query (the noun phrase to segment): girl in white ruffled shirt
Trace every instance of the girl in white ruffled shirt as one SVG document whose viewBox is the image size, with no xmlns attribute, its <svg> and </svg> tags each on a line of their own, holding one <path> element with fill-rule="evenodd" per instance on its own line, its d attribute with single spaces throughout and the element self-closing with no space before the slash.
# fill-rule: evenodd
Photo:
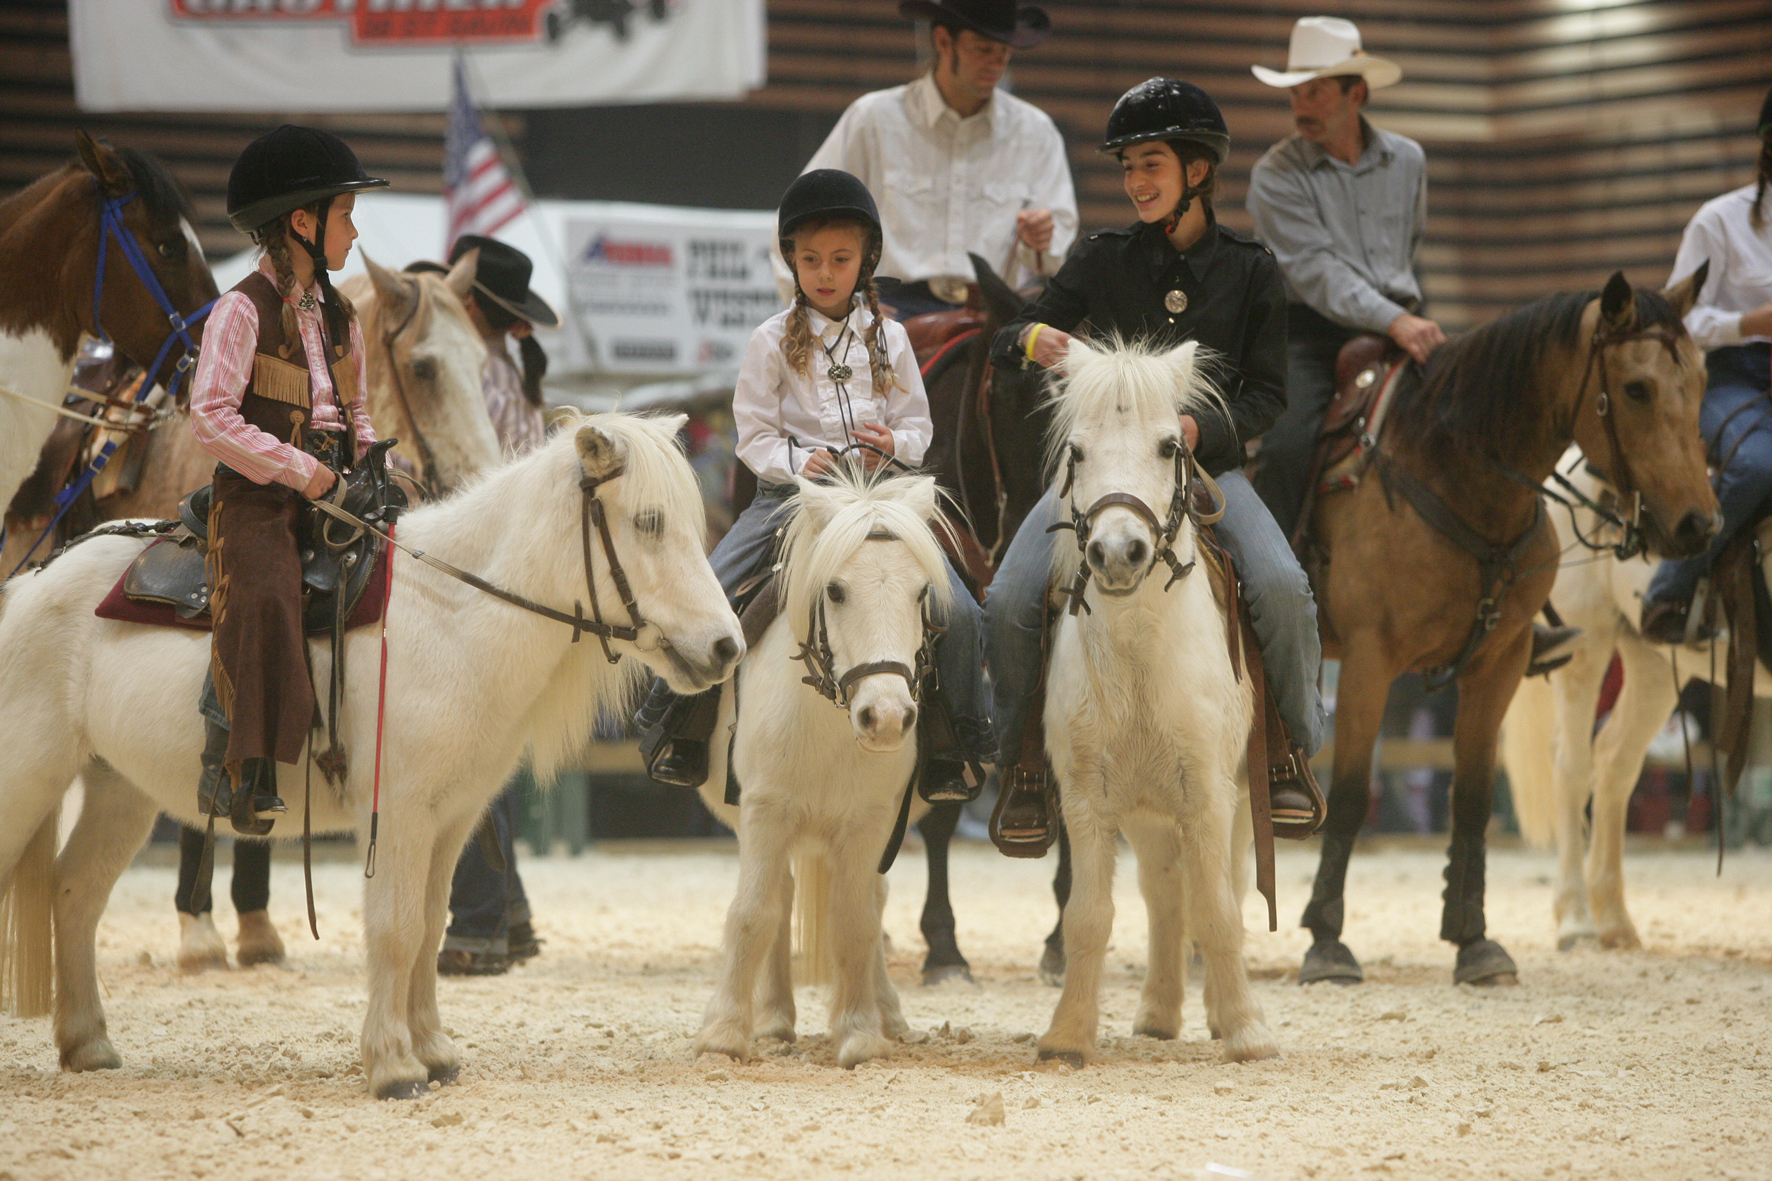
<svg viewBox="0 0 1772 1181">
<path fill-rule="evenodd" d="M 799 177 L 784 195 L 778 221 L 781 250 L 796 279 L 795 304 L 757 327 L 747 347 L 733 397 L 738 456 L 758 477 L 758 493 L 709 557 L 714 571 L 729 595 L 771 563 L 779 515 L 800 476 L 813 479 L 832 470 L 840 455 L 850 454 L 871 470 L 893 460 L 914 467 L 921 462 L 934 433 L 922 380 L 905 329 L 880 315 L 872 274 L 881 254 L 882 232 L 874 200 L 860 180 L 840 170 L 818 168 Z M 990 726 L 984 711 L 977 603 L 949 565 L 954 607 L 936 644 L 936 662 L 958 743 L 936 743 L 921 785 L 931 800 L 967 799 L 978 787 L 967 767 L 990 758 Z M 678 698 L 658 681 L 636 720 L 646 732 L 641 748 L 653 779 L 678 786 L 698 786 L 707 775 L 707 741 L 714 719 L 714 697 Z"/>
</svg>

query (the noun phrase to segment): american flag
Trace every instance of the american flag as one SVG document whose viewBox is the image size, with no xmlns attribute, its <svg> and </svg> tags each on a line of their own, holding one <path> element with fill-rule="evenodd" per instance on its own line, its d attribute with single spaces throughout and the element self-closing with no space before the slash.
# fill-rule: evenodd
<svg viewBox="0 0 1772 1181">
<path fill-rule="evenodd" d="M 470 233 L 490 236 L 528 209 L 524 196 L 512 179 L 469 94 L 464 61 L 458 55 L 454 64 L 454 85 L 445 144 L 444 185 L 448 221 L 444 256 L 462 234 Z"/>
</svg>

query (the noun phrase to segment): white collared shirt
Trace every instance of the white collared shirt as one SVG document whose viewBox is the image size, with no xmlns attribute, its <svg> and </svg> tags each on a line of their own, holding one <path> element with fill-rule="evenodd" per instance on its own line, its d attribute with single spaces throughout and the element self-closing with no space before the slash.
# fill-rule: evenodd
<svg viewBox="0 0 1772 1181">
<path fill-rule="evenodd" d="M 1695 340 L 1704 350 L 1772 339 L 1764 335 L 1743 337 L 1740 326 L 1741 316 L 1772 301 L 1772 190 L 1764 204 L 1765 224 L 1756 229 L 1750 218 L 1756 186 L 1750 185 L 1717 197 L 1702 206 L 1685 229 L 1668 286 L 1690 276 L 1707 258 L 1710 265 L 1704 288 L 1683 322 Z"/>
<path fill-rule="evenodd" d="M 979 113 L 963 118 L 947 105 L 929 74 L 906 85 L 865 94 L 850 105 L 805 169 L 834 168 L 850 172 L 866 184 L 881 211 L 885 250 L 877 273 L 904 281 L 975 281 L 968 252 L 978 253 L 1015 285 L 1025 277 L 1007 270 L 1035 271 L 1035 253 L 1016 239 L 1016 217 L 1023 210 L 1051 210 L 1054 223 L 1052 242 L 1039 261 L 1043 274 L 1053 274 L 1077 237 L 1078 211 L 1063 140 L 1049 115 L 1000 89 Z"/>
<path fill-rule="evenodd" d="M 788 484 L 814 450 L 822 447 L 834 452 L 852 442 L 849 428 L 874 422 L 892 431 L 896 458 L 914 466 L 921 463 L 933 433 L 926 393 L 906 332 L 895 320 L 883 320 L 880 334 L 897 384 L 883 396 L 875 391 L 864 336 L 872 317 L 866 307 L 857 305 L 845 321 L 832 321 L 813 309 L 806 309 L 815 337 L 808 373 L 791 370 L 781 346 L 793 308 L 777 313 L 752 332 L 733 393 L 733 411 L 737 432 L 737 454 L 762 481 Z M 852 375 L 840 384 L 829 375 L 833 364 L 847 364 Z"/>
</svg>

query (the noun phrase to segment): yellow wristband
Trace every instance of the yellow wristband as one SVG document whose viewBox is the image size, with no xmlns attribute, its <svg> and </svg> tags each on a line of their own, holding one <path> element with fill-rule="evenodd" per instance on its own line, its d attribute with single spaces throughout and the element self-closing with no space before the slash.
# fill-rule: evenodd
<svg viewBox="0 0 1772 1181">
<path fill-rule="evenodd" d="M 1035 361 L 1035 345 L 1038 337 L 1045 326 L 1042 322 L 1036 322 L 1029 331 L 1024 345 L 1025 355 L 1029 361 Z"/>
</svg>

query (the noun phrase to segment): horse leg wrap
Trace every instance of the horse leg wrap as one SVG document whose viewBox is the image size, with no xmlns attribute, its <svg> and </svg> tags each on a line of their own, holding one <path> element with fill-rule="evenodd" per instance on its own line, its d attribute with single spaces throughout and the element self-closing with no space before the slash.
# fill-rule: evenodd
<svg viewBox="0 0 1772 1181">
<path fill-rule="evenodd" d="M 1324 834 L 1320 862 L 1311 897 L 1301 919 L 1301 926 L 1309 928 L 1316 940 L 1339 940 L 1343 929 L 1345 878 L 1354 843 L 1353 836 Z"/>
<path fill-rule="evenodd" d="M 1483 938 L 1485 934 L 1484 906 L 1486 841 L 1483 834 L 1454 834 L 1449 849 L 1449 860 L 1444 874 L 1446 882 L 1442 922 L 1441 938 L 1462 946 Z"/>
</svg>

